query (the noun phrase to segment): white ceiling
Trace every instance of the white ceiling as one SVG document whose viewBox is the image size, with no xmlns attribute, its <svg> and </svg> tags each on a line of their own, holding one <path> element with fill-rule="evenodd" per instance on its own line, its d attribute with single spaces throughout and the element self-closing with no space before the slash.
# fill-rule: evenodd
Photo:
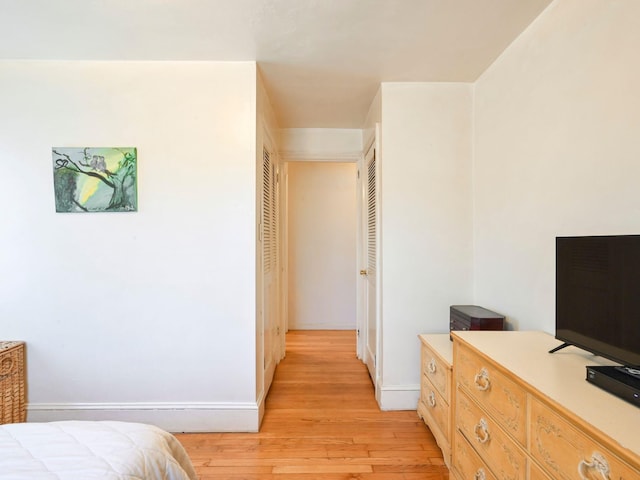
<svg viewBox="0 0 640 480">
<path fill-rule="evenodd" d="M 475 80 L 552 0 L 0 0 L 0 59 L 231 61 L 258 61 L 281 127 L 360 128 L 381 81 L 429 81 L 466 82 Z"/>
</svg>

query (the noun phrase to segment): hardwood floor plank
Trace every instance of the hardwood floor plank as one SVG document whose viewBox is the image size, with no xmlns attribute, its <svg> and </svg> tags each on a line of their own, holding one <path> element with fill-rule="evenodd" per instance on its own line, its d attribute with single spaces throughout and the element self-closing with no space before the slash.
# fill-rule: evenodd
<svg viewBox="0 0 640 480">
<path fill-rule="evenodd" d="M 274 474 L 283 473 L 293 473 L 297 474 L 312 473 L 372 473 L 372 467 L 369 465 L 361 465 L 343 464 L 336 462 L 331 464 L 322 466 L 318 465 L 294 465 L 278 466 L 274 467 L 273 472 Z"/>
<path fill-rule="evenodd" d="M 380 412 L 366 366 L 355 357 L 356 336 L 353 331 L 292 331 L 287 334 L 287 356 L 277 367 L 271 389 L 265 403 L 265 415 L 259 433 L 242 433 L 180 434 L 176 435 L 186 448 L 201 480 L 430 480 L 449 480 L 449 474 L 433 436 L 414 411 Z"/>
</svg>

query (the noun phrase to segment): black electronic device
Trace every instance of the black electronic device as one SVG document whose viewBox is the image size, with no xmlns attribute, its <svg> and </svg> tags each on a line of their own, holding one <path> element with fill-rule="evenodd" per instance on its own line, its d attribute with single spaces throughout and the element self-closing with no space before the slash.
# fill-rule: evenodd
<svg viewBox="0 0 640 480">
<path fill-rule="evenodd" d="M 568 345 L 573 345 L 593 353 L 610 359 L 638 371 L 640 363 L 640 235 L 556 237 L 556 338 L 565 343 L 550 351 L 556 351 Z M 616 370 L 616 374 L 604 375 L 602 367 L 589 367 L 587 379 L 619 396 L 625 388 L 621 385 L 630 385 L 632 396 L 637 380 L 632 375 Z M 619 374 L 631 377 L 628 384 L 621 380 Z"/>
<path fill-rule="evenodd" d="M 640 378 L 633 374 L 623 371 L 624 367 L 608 366 L 586 366 L 587 371 L 586 380 L 595 385 L 637 406 L 640 406 Z"/>
</svg>

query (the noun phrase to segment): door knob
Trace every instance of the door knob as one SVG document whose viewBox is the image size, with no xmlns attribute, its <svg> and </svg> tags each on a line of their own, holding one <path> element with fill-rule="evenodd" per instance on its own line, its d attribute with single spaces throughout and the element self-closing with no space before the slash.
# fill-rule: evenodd
<svg viewBox="0 0 640 480">
<path fill-rule="evenodd" d="M 360 270 L 360 275 L 365 276 L 368 274 L 367 270 Z"/>
</svg>

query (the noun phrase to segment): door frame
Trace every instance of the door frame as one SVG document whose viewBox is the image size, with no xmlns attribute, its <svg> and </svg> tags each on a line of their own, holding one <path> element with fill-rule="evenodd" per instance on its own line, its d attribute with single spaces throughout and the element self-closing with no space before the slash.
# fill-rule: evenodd
<svg viewBox="0 0 640 480">
<path fill-rule="evenodd" d="M 259 325 L 260 341 L 257 366 L 261 374 L 261 381 L 259 385 L 263 402 L 269 391 L 277 365 L 284 356 L 284 344 L 285 326 L 281 308 L 282 287 L 281 268 L 282 259 L 281 252 L 281 222 L 281 207 L 282 187 L 280 182 L 281 162 L 276 145 L 270 130 L 265 124 L 262 128 L 262 142 L 259 185 L 259 205 L 260 210 L 258 240 L 259 238 L 259 276 L 258 280 L 259 318 Z M 271 284 L 273 292 L 269 299 L 266 294 L 266 288 L 264 262 L 264 188 L 263 165 L 265 148 L 268 152 L 271 163 L 272 193 L 271 201 L 275 203 L 272 207 L 275 213 L 275 236 L 272 240 L 275 244 L 276 253 L 273 266 Z M 265 321 L 268 312 L 273 314 L 269 318 L 269 322 Z M 274 310 L 270 312 L 266 310 L 272 306 Z"/>
</svg>

